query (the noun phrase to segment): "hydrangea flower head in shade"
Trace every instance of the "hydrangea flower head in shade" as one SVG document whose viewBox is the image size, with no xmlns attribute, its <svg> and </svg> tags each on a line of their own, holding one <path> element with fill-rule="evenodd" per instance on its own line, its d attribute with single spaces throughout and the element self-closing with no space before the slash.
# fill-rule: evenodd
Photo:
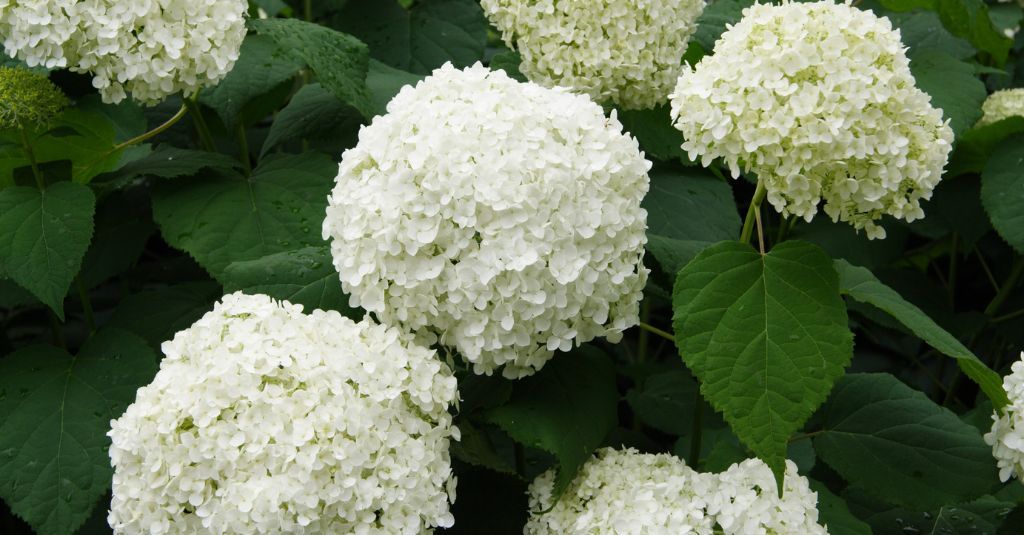
<svg viewBox="0 0 1024 535">
<path fill-rule="evenodd" d="M 817 493 L 810 489 L 808 480 L 799 474 L 795 464 L 787 459 L 783 497 L 779 497 L 776 481 L 769 467 L 760 460 L 753 458 L 733 465 L 725 471 L 717 475 L 716 490 L 707 498 L 708 506 L 707 511 L 725 535 L 782 535 L 787 534 L 828 535 L 827 528 L 818 524 Z"/>
<path fill-rule="evenodd" d="M 1013 363 L 1010 374 L 1003 378 L 1003 386 L 1009 396 L 1010 404 L 1004 408 L 1004 414 L 994 413 L 992 430 L 984 436 L 985 441 L 993 448 L 993 455 L 997 461 L 1000 478 L 1004 482 L 1013 477 L 1020 479 L 1024 478 L 1024 353 L 1021 359 Z"/>
<path fill-rule="evenodd" d="M 666 101 L 681 70 L 682 57 L 704 6 L 704 0 L 595 0 L 586 2 L 549 0 L 482 0 L 481 4 L 492 23 L 499 29 L 506 44 L 519 52 L 522 58 L 520 70 L 532 81 L 548 87 L 563 86 L 588 94 L 599 102 L 610 101 L 626 109 L 649 108 Z"/>
<path fill-rule="evenodd" d="M 71 36 L 65 53 L 74 58 L 71 70 L 92 73 L 94 85 L 106 102 L 119 102 L 129 93 L 140 103 L 155 104 L 172 94 L 181 93 L 187 97 L 195 94 L 203 87 L 216 84 L 233 68 L 246 32 L 245 23 L 248 2 L 244 0 L 81 0 L 73 6 L 79 27 Z"/>
<path fill-rule="evenodd" d="M 65 46 L 71 36 L 78 29 L 77 20 L 74 14 L 78 0 L 0 0 L 0 39 L 7 55 L 25 62 L 31 67 L 43 66 L 50 69 L 69 66 L 65 54 Z"/>
<path fill-rule="evenodd" d="M 361 130 L 358 144 L 344 153 L 323 226 L 344 290 L 351 294 L 351 303 L 376 314 L 384 322 L 414 331 L 422 342 L 454 348 L 472 364 L 475 372 L 489 374 L 504 365 L 503 374 L 511 379 L 532 373 L 554 355 L 600 336 L 619 341 L 622 331 L 638 323 L 638 305 L 648 272 L 642 263 L 647 213 L 639 204 L 649 188 L 649 167 L 634 138 L 624 133 L 614 114 L 609 118 L 587 96 L 515 81 L 501 71 L 492 72 L 478 64 L 461 71 L 447 64 L 414 87 L 406 86 L 387 106 L 388 113 Z"/>
<path fill-rule="evenodd" d="M 449 526 L 454 522 L 448 506 L 454 490 L 448 443 L 459 435 L 447 410 L 457 398 L 455 377 L 434 351 L 412 344 L 409 335 L 366 319 L 357 324 L 335 312 L 316 311 L 303 315 L 301 306 L 238 293 L 226 296 L 213 310 L 162 346 L 165 357 L 152 383 L 139 389 L 134 403 L 112 424 L 110 455 L 114 468 L 113 495 L 108 521 L 116 533 L 296 533 L 319 534 L 342 533 L 420 534 L 432 526 Z"/>
<path fill-rule="evenodd" d="M 885 214 L 911 221 L 925 216 L 919 202 L 930 197 L 941 177 L 954 137 L 940 110 L 931 106 L 929 96 L 916 88 L 898 30 L 894 30 L 889 20 L 851 6 L 824 1 L 808 3 L 756 4 L 743 10 L 743 18 L 720 36 L 712 56 L 706 56 L 693 68 L 685 67 L 671 98 L 674 123 L 684 135 L 683 149 L 706 165 L 716 158 L 723 158 L 735 178 L 742 168 L 753 171 L 765 185 L 768 201 L 784 215 L 812 219 L 823 199 L 825 212 L 834 220 L 846 221 L 872 238 L 884 238 L 884 229 L 875 222 Z"/>
<path fill-rule="evenodd" d="M 527 535 L 553 535 L 644 534 L 651 533 L 709 535 L 713 533 L 713 520 L 705 514 L 706 500 L 714 491 L 714 475 L 698 473 L 686 465 L 683 460 L 668 454 L 643 454 L 631 449 L 621 451 L 607 448 L 601 450 L 583 466 L 573 482 L 557 502 L 553 504 L 552 493 L 556 473 L 552 469 L 538 477 L 529 487 L 529 504 L 531 515 L 524 530 Z"/>
<path fill-rule="evenodd" d="M 1024 117 L 1024 88 L 1016 88 L 997 91 L 987 97 L 982 106 L 983 115 L 978 122 L 979 127 L 990 124 L 1012 117 Z"/>
</svg>

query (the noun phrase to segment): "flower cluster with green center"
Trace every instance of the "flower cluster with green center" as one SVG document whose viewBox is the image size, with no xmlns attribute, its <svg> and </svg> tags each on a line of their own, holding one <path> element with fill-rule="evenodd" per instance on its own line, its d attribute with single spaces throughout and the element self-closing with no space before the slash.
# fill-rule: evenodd
<svg viewBox="0 0 1024 535">
<path fill-rule="evenodd" d="M 888 19 L 848 5 L 827 1 L 810 3 L 756 4 L 744 10 L 742 19 L 722 34 L 712 54 L 692 68 L 685 67 L 671 98 L 673 119 L 686 140 L 681 147 L 705 165 L 721 157 L 736 178 L 742 169 L 753 172 L 766 188 L 768 201 L 781 213 L 811 220 L 824 200 L 824 210 L 833 220 L 846 221 L 872 238 L 883 238 L 886 232 L 876 221 L 886 214 L 909 222 L 925 216 L 919 202 L 928 199 L 941 178 L 954 136 L 941 111 L 930 104 L 930 97 L 916 87 L 900 37 Z"/>
<path fill-rule="evenodd" d="M 455 497 L 448 443 L 460 436 L 447 409 L 458 399 L 455 376 L 433 351 L 413 344 L 410 335 L 365 319 L 357 324 L 334 311 L 303 314 L 301 306 L 263 296 L 237 293 L 224 297 L 212 311 L 162 345 L 165 356 L 152 383 L 139 389 L 134 402 L 121 417 L 112 421 L 110 456 L 114 468 L 112 501 L 108 520 L 115 533 L 327 534 L 342 533 L 415 534 L 454 523 L 448 504 Z"/>
<path fill-rule="evenodd" d="M 520 69 L 530 80 L 547 87 L 564 86 L 589 95 L 598 102 L 611 102 L 625 109 L 650 108 L 665 102 L 682 68 L 682 57 L 704 6 L 704 0 L 599 0 L 585 1 L 531 0 L 482 0 L 481 4 L 492 23 L 499 29 L 506 44 L 519 52 L 522 58 Z"/>
<path fill-rule="evenodd" d="M 770 469 L 759 459 L 749 459 L 718 474 L 696 472 L 680 458 L 667 454 L 643 454 L 634 449 L 618 450 L 604 448 L 585 464 L 569 487 L 556 503 L 552 497 L 555 473 L 553 469 L 538 477 L 529 488 L 530 517 L 524 531 L 528 535 L 637 535 L 650 533 L 708 535 L 719 533 L 727 535 L 827 535 L 827 529 L 818 523 L 817 494 L 810 489 L 808 480 L 799 474 L 793 461 L 787 461 L 783 497 L 779 496 L 775 479 Z"/>
<path fill-rule="evenodd" d="M 147 104 L 155 104 L 172 94 L 194 95 L 203 87 L 215 84 L 226 76 L 238 58 L 242 41 L 246 33 L 245 20 L 249 2 L 241 0 L 0 0 L 0 38 L 8 55 L 24 61 L 30 66 L 65 67 L 73 71 L 90 74 L 104 101 L 116 103 L 124 99 L 129 92 L 135 100 Z"/>
<path fill-rule="evenodd" d="M 1011 117 L 1020 117 L 1024 118 L 1024 88 L 1015 88 L 997 91 L 988 96 L 983 103 L 982 108 L 983 115 L 978 122 L 978 126 L 983 126 L 995 123 Z"/>
</svg>

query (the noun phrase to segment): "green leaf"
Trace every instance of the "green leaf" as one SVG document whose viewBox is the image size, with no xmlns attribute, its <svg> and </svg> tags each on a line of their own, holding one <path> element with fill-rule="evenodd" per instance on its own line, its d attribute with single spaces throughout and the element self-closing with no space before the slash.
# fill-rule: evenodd
<svg viewBox="0 0 1024 535">
<path fill-rule="evenodd" d="M 665 161 L 676 160 L 686 163 L 690 162 L 688 155 L 681 147 L 683 140 L 681 132 L 672 126 L 672 122 L 667 104 L 650 109 L 644 110 L 619 110 L 618 117 L 625 129 L 636 138 L 647 155 Z"/>
<path fill-rule="evenodd" d="M 649 233 L 648 237 L 647 249 L 666 273 L 674 275 L 713 242 L 706 241 L 679 240 Z"/>
<path fill-rule="evenodd" d="M 697 27 L 691 41 L 698 44 L 709 54 L 713 51 L 715 43 L 728 26 L 734 24 L 740 20 L 743 9 L 754 4 L 754 0 L 715 0 L 707 5 L 697 21 Z"/>
<path fill-rule="evenodd" d="M 692 429 L 692 421 L 698 386 L 690 372 L 686 370 L 676 370 L 648 376 L 638 388 L 634 388 L 627 393 L 626 398 L 636 417 L 648 425 L 666 433 L 679 436 L 689 434 Z M 709 418 L 705 422 L 714 420 L 714 414 L 708 414 Z M 710 408 L 705 409 L 710 412 Z"/>
<path fill-rule="evenodd" d="M 338 275 L 334 268 L 328 246 L 317 246 L 274 254 L 253 260 L 232 262 L 224 271 L 223 278 L 226 293 L 240 291 L 265 294 L 277 299 L 283 299 L 295 304 L 302 304 L 307 314 L 315 309 L 334 310 L 356 319 L 362 315 L 349 305 L 348 296 L 343 293 Z"/>
<path fill-rule="evenodd" d="M 650 190 L 641 205 L 648 211 L 648 226 L 651 233 L 679 240 L 714 242 L 733 239 L 740 234 L 741 223 L 733 197 L 730 184 L 696 168 L 678 170 L 656 169 L 650 173 Z"/>
<path fill-rule="evenodd" d="M 462 462 L 489 469 L 502 474 L 516 475 L 515 467 L 503 456 L 497 452 L 491 440 L 487 435 L 485 430 L 478 428 L 466 420 L 460 420 L 457 424 L 461 435 L 460 440 L 451 444 L 451 455 Z"/>
<path fill-rule="evenodd" d="M 521 56 L 516 52 L 509 50 L 503 50 L 492 57 L 488 66 L 492 70 L 502 70 L 510 77 L 521 82 L 526 82 L 529 80 L 520 72 L 520 67 L 522 60 Z M 622 119 L 620 114 L 620 121 Z"/>
<path fill-rule="evenodd" d="M 381 115 L 385 113 L 388 102 L 406 85 L 414 85 L 424 78 L 424 76 L 410 73 L 388 66 L 378 61 L 370 59 L 369 68 L 366 80 L 374 115 Z"/>
<path fill-rule="evenodd" d="M 944 355 L 954 358 L 963 372 L 980 386 L 996 408 L 1000 409 L 1008 404 L 1008 398 L 1002 387 L 1002 379 L 957 339 L 937 324 L 916 306 L 902 298 L 898 293 L 878 280 L 870 271 L 862 267 L 854 266 L 844 260 L 840 259 L 835 261 L 835 268 L 840 277 L 840 285 L 842 293 L 859 302 L 869 304 L 889 314 L 917 336 Z"/>
<path fill-rule="evenodd" d="M 239 177 L 202 177 L 161 184 L 155 189 L 153 197 L 154 217 L 168 243 L 189 253 L 216 278 L 220 279 L 229 263 L 256 259 L 272 254 L 323 243 L 320 230 L 327 203 L 327 197 L 337 173 L 337 163 L 318 152 L 300 155 L 266 159 L 248 179 Z"/>
<path fill-rule="evenodd" d="M 12 187 L 0 191 L 0 268 L 14 281 L 29 291 L 50 308 L 63 320 L 63 300 L 80 267 L 82 259 L 92 239 L 95 199 L 89 187 L 68 182 L 59 182 L 48 187 L 44 192 L 29 187 Z"/>
<path fill-rule="evenodd" d="M 427 74 L 450 60 L 458 69 L 482 60 L 487 40 L 488 23 L 478 2 L 471 0 L 421 0 L 407 10 L 394 0 L 350 0 L 334 18 L 335 24 L 340 30 L 350 33 L 369 45 L 371 57 L 393 67 L 418 74 Z"/>
<path fill-rule="evenodd" d="M 950 125 L 956 137 L 973 126 L 981 116 L 981 106 L 987 95 L 984 84 L 978 79 L 974 67 L 943 52 L 934 50 L 924 50 L 913 56 L 910 67 L 919 88 L 931 96 L 932 105 L 943 110 L 944 117 L 950 120 Z"/>
<path fill-rule="evenodd" d="M 823 484 L 814 480 L 809 480 L 810 486 L 818 495 L 818 510 L 819 514 L 818 523 L 826 526 L 830 535 L 871 535 L 872 531 L 869 525 L 865 523 L 852 514 L 844 501 L 833 493 Z"/>
<path fill-rule="evenodd" d="M 12 281 L 8 280 L 0 272 L 0 309 L 11 309 L 19 306 L 31 304 L 37 302 L 36 298 L 29 292 Z"/>
<path fill-rule="evenodd" d="M 340 152 L 341 148 L 354 145 L 357 139 L 357 133 L 363 119 L 356 110 L 342 102 L 332 93 L 327 91 L 319 84 L 314 83 L 305 86 L 294 95 L 287 106 L 277 114 L 261 149 L 260 158 L 264 156 L 272 149 L 287 142 L 306 139 L 318 149 L 329 148 L 325 152 Z"/>
<path fill-rule="evenodd" d="M 222 154 L 196 150 L 181 149 L 169 146 L 160 146 L 154 151 L 143 157 L 126 164 L 116 171 L 98 177 L 93 185 L 107 189 L 119 189 L 126 186 L 139 177 L 174 178 L 193 175 L 202 170 L 207 169 L 223 171 L 230 171 L 239 167 L 238 160 Z"/>
<path fill-rule="evenodd" d="M 772 468 L 779 482 L 783 475 L 787 441 L 823 401 L 852 356 L 852 335 L 847 326 L 847 313 L 839 292 L 839 280 L 828 254 L 812 244 L 798 241 L 784 241 L 764 256 L 741 242 L 727 241 L 708 247 L 679 272 L 673 292 L 674 328 L 679 354 L 701 382 L 702 395 L 723 415 L 738 437 Z"/>
<path fill-rule="evenodd" d="M 71 108 L 65 111 L 55 122 L 51 131 L 30 141 L 36 162 L 40 164 L 67 160 L 71 162 L 72 180 L 77 183 L 88 184 L 95 175 L 114 169 L 120 161 L 123 151 L 114 149 L 116 133 L 114 127 L 104 115 L 80 109 Z M 13 184 L 13 173 L 15 169 L 30 166 L 30 162 L 23 151 L 20 144 L 7 146 L 0 151 L 0 184 Z"/>
<path fill-rule="evenodd" d="M 1002 524 L 1008 512 L 1014 508 L 1015 503 L 999 500 L 991 496 L 983 496 L 977 500 L 964 504 L 947 505 L 940 508 L 935 516 L 935 523 L 928 535 L 935 535 L 980 533 L 995 534 Z"/>
<path fill-rule="evenodd" d="M 993 24 L 985 4 L 982 0 L 880 0 L 881 4 L 888 9 L 899 12 L 909 11 L 917 9 L 926 9 L 937 13 L 944 26 L 954 35 L 966 39 L 977 49 L 989 53 L 999 65 L 1005 61 L 1013 42 L 1000 32 Z"/>
<path fill-rule="evenodd" d="M 200 94 L 200 102 L 215 110 L 228 129 L 232 129 L 243 120 L 245 109 L 259 97 L 266 94 L 295 77 L 302 65 L 300 61 L 286 52 L 284 48 L 268 37 L 249 34 L 243 42 L 238 60 L 226 77 L 215 86 L 203 90 Z M 263 117 L 251 117 L 250 122 Z"/>
<path fill-rule="evenodd" d="M 95 503 L 109 488 L 112 471 L 107 452 L 110 442 L 106 436 L 110 420 L 119 416 L 133 399 L 137 388 L 151 380 L 156 370 L 157 358 L 141 339 L 123 331 L 103 330 L 86 342 L 76 357 L 52 346 L 34 346 L 19 351 L 0 361 L 0 492 L 14 513 L 27 521 L 38 533 L 62 535 L 72 533 L 89 517 Z"/>
<path fill-rule="evenodd" d="M 212 308 L 215 301 L 221 298 L 223 294 L 219 285 L 211 282 L 198 282 L 181 284 L 157 290 L 146 291 L 129 296 L 121 301 L 106 326 L 129 331 L 141 337 L 153 348 L 158 350 L 163 342 L 171 339 L 176 332 L 189 326 Z"/>
<path fill-rule="evenodd" d="M 356 38 L 320 25 L 295 19 L 276 18 L 250 21 L 251 26 L 256 32 L 272 39 L 295 58 L 300 59 L 314 72 L 323 87 L 361 112 L 366 117 L 372 117 L 374 111 L 366 86 L 366 80 L 368 71 L 369 53 L 367 46 Z"/>
<path fill-rule="evenodd" d="M 83 259 L 81 269 L 78 276 L 85 288 L 90 289 L 112 277 L 125 272 L 136 263 L 155 227 L 148 213 L 134 209 L 136 201 L 120 196 L 113 196 L 103 200 L 95 218 L 95 234 L 91 244 Z"/>
<path fill-rule="evenodd" d="M 104 103 L 98 94 L 90 94 L 76 101 L 76 108 L 105 117 L 107 122 L 115 131 L 114 141 L 120 143 L 145 133 L 148 129 L 146 117 L 141 106 L 131 99 L 126 99 L 117 104 Z"/>
<path fill-rule="evenodd" d="M 952 413 L 888 374 L 850 374 L 837 383 L 832 395 L 821 411 L 822 431 L 813 438 L 818 456 L 852 484 L 888 502 L 921 510 L 980 496 L 998 482 L 991 451 L 975 428 L 963 422 Z"/>
<path fill-rule="evenodd" d="M 1024 204 L 1024 134 L 1007 139 L 998 145 L 983 172 L 981 194 L 983 204 L 993 225 L 1002 238 L 1020 253 L 1024 253 L 1024 212 L 1021 208 Z"/>
<path fill-rule="evenodd" d="M 976 55 L 976 49 L 964 39 L 954 36 L 944 28 L 937 14 L 933 12 L 922 11 L 910 13 L 895 13 L 887 15 L 895 27 L 899 29 L 902 43 L 908 48 L 908 53 L 912 58 L 918 51 L 931 50 L 938 50 L 964 61 Z"/>
<path fill-rule="evenodd" d="M 1005 139 L 1015 134 L 1024 133 L 1024 117 L 1017 116 L 1008 118 L 994 123 L 982 126 L 976 126 L 963 133 L 958 139 L 946 173 L 946 177 L 952 177 L 962 174 L 972 173 L 979 174 L 983 171 L 996 146 Z"/>
<path fill-rule="evenodd" d="M 569 485 L 579 469 L 617 423 L 616 407 L 618 399 L 612 365 L 606 356 L 595 350 L 583 348 L 568 354 L 559 354 L 535 375 L 518 381 L 509 402 L 488 412 L 486 418 L 504 430 L 516 441 L 555 454 L 559 464 L 553 494 L 558 497 Z"/>
</svg>

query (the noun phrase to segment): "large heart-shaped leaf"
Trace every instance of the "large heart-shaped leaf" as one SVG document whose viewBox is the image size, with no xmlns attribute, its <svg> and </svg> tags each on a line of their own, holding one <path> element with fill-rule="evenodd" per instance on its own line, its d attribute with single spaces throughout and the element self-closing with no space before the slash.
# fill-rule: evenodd
<svg viewBox="0 0 1024 535">
<path fill-rule="evenodd" d="M 90 514 L 95 503 L 110 487 L 112 471 L 107 451 L 111 442 L 106 435 L 110 420 L 119 416 L 134 398 L 136 389 L 153 378 L 157 365 L 156 356 L 143 340 L 125 331 L 110 329 L 98 333 L 84 345 L 75 357 L 53 346 L 35 346 L 20 350 L 0 361 L 0 494 L 15 513 L 26 520 L 38 533 L 60 535 L 74 533 Z"/>
<path fill-rule="evenodd" d="M 839 292 L 839 280 L 829 256 L 817 246 L 801 241 L 783 242 L 767 254 L 760 254 L 748 245 L 730 240 L 705 249 L 679 272 L 673 292 L 675 342 L 684 361 L 700 381 L 702 394 L 723 415 L 738 437 L 772 468 L 780 482 L 784 472 L 787 440 L 825 399 L 852 356 L 852 335 L 847 325 L 847 312 Z"/>
<path fill-rule="evenodd" d="M 59 182 L 42 191 L 27 187 L 10 187 L 0 191 L 0 269 L 18 284 L 31 292 L 63 319 L 63 299 L 77 273 L 92 237 L 95 198 L 89 187 L 69 182 Z"/>
</svg>

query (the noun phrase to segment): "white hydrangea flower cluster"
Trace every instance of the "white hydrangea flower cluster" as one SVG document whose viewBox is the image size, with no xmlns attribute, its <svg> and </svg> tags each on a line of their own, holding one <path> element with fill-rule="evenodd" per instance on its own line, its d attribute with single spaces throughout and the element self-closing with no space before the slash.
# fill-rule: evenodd
<svg viewBox="0 0 1024 535">
<path fill-rule="evenodd" d="M 7 53 L 24 61 L 31 66 L 66 67 L 73 71 L 93 74 L 93 83 L 105 102 L 117 103 L 131 93 L 134 99 L 145 104 L 154 104 L 175 93 L 191 96 L 204 87 L 219 82 L 234 67 L 246 31 L 244 22 L 249 3 L 244 0 L 66 0 L 49 1 L 28 0 L 0 0 L 0 33 Z"/>
<path fill-rule="evenodd" d="M 990 432 L 984 435 L 984 439 L 993 449 L 993 455 L 997 461 L 1000 478 L 1004 482 L 1013 477 L 1024 480 L 1024 352 L 1021 359 L 1013 363 L 1010 374 L 1003 378 L 1003 386 L 1007 393 L 1010 401 L 1003 414 L 993 413 L 993 425 Z"/>
<path fill-rule="evenodd" d="M 702 59 L 694 68 L 685 67 L 671 98 L 675 126 L 684 133 L 683 149 L 706 165 L 716 158 L 723 158 L 736 178 L 742 167 L 755 172 L 766 188 L 768 201 L 783 214 L 812 219 L 822 198 L 825 211 L 833 220 L 846 221 L 872 238 L 884 238 L 885 230 L 874 222 L 884 214 L 911 221 L 924 216 L 919 200 L 928 199 L 940 179 L 954 136 L 940 110 L 931 106 L 930 97 L 916 87 L 898 30 L 893 29 L 889 20 L 847 5 L 825 1 L 810 3 L 756 4 L 743 10 L 743 18 L 723 34 L 715 46 L 715 54 Z"/>
<path fill-rule="evenodd" d="M 563 86 L 588 94 L 598 102 L 611 101 L 625 109 L 644 109 L 665 102 L 682 68 L 682 57 L 704 6 L 704 0 L 595 0 L 587 2 L 571 2 L 555 0 L 482 0 L 481 4 L 492 23 L 499 29 L 506 44 L 519 52 L 522 58 L 520 69 L 527 78 L 546 87 Z"/>
<path fill-rule="evenodd" d="M 794 464 L 788 460 L 784 488 L 784 497 L 780 500 L 773 473 L 761 460 L 751 459 L 735 464 L 721 474 L 699 473 L 687 466 L 683 460 L 668 454 L 643 454 L 634 449 L 618 450 L 604 448 L 586 463 L 565 493 L 552 508 L 552 493 L 555 475 L 553 470 L 540 475 L 529 487 L 529 504 L 531 515 L 524 530 L 527 535 L 563 534 L 623 534 L 662 533 L 708 535 L 719 532 L 728 535 L 827 535 L 827 529 L 817 523 L 817 494 L 810 489 L 807 479 L 799 474 Z"/>
<path fill-rule="evenodd" d="M 526 535 L 564 534 L 593 535 L 662 533 L 712 535 L 714 522 L 705 512 L 708 497 L 714 493 L 714 475 L 701 474 L 686 465 L 684 460 L 669 454 L 643 454 L 634 449 L 620 450 L 606 448 L 600 450 L 582 468 L 571 485 L 552 508 L 552 493 L 555 476 L 555 470 L 549 470 L 534 480 L 529 489 L 529 504 L 531 515 L 524 529 Z"/>
<path fill-rule="evenodd" d="M 982 126 L 992 124 L 1011 117 L 1024 117 L 1024 88 L 1015 88 L 996 91 L 987 97 L 982 106 L 983 115 L 978 122 L 978 126 Z"/>
<path fill-rule="evenodd" d="M 388 112 L 360 131 L 358 144 L 343 154 L 336 186 L 329 200 L 323 229 L 345 292 L 351 293 L 351 304 L 376 313 L 383 322 L 415 331 L 422 343 L 456 348 L 478 373 L 491 373 L 502 366 L 505 377 L 518 378 L 541 368 L 557 349 L 564 351 L 601 335 L 618 342 L 622 331 L 638 323 L 638 305 L 648 273 L 643 264 L 647 212 L 639 204 L 649 188 L 649 163 L 615 117 L 606 118 L 601 108 L 584 96 L 512 80 L 503 71 L 492 72 L 478 64 L 461 71 L 447 64 L 414 87 L 406 87 L 388 104 Z"/>
<path fill-rule="evenodd" d="M 753 458 L 733 465 L 725 471 L 717 475 L 715 492 L 709 497 L 707 513 L 712 516 L 725 535 L 784 535 L 788 534 L 815 535 L 828 535 L 827 529 L 818 523 L 817 493 L 810 489 L 808 480 L 799 474 L 796 465 L 790 460 L 786 461 L 783 498 L 779 497 L 775 478 L 769 467 L 759 459 Z"/>
<path fill-rule="evenodd" d="M 71 15 L 78 0 L 0 0 L 0 34 L 5 52 L 8 56 L 22 60 L 30 66 L 43 66 L 49 69 L 68 66 L 68 60 L 65 54 L 65 45 L 77 28 L 77 23 Z"/>
<path fill-rule="evenodd" d="M 120 418 L 112 421 L 110 456 L 114 467 L 113 496 L 108 520 L 115 533 L 345 533 L 418 534 L 433 526 L 452 526 L 449 499 L 454 499 L 454 481 L 450 465 L 449 442 L 459 436 L 447 409 L 457 398 L 456 379 L 433 351 L 414 345 L 408 335 L 365 319 L 357 324 L 335 312 L 314 311 L 306 316 L 299 305 L 239 293 L 226 296 L 212 311 L 162 346 L 165 357 L 152 383 L 139 389 L 135 401 Z"/>
</svg>

